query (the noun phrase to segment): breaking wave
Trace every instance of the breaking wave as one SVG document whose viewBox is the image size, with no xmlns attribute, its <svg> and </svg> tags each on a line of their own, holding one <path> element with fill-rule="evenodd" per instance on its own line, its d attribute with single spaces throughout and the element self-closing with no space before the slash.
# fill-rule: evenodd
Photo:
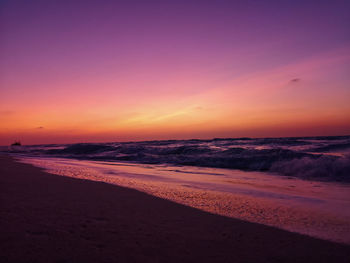
<svg viewBox="0 0 350 263">
<path fill-rule="evenodd" d="M 2 151 L 48 156 L 107 161 L 123 161 L 154 164 L 188 165 L 195 166 L 237 169 L 255 171 L 268 171 L 282 175 L 291 176 L 307 179 L 350 182 L 350 136 L 335 136 L 333 137 L 304 137 L 282 138 L 264 138 L 260 139 L 246 138 L 220 138 L 209 140 L 175 140 L 117 143 L 83 143 L 67 145 L 39 145 L 2 148 Z"/>
</svg>

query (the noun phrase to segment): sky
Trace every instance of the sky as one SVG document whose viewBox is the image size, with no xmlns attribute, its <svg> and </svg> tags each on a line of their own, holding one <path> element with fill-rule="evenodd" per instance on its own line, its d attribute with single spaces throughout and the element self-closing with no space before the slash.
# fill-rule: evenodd
<svg viewBox="0 0 350 263">
<path fill-rule="evenodd" d="M 350 1 L 287 1 L 196 1 L 190 0 L 164 1 L 64 1 L 30 1 L 0 0 L 0 145 L 7 145 L 18 139 L 24 144 L 94 142 L 226 137 L 263 137 L 341 135 L 350 135 Z"/>
</svg>

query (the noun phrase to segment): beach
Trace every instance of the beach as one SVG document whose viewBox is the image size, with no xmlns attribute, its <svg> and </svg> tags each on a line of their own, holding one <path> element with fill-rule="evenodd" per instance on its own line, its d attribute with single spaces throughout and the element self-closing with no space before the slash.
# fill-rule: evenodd
<svg viewBox="0 0 350 263">
<path fill-rule="evenodd" d="M 170 263 L 203 262 L 261 263 L 350 263 L 350 38 L 350 1 L 201 1 L 195 0 L 129 1 L 90 0 L 86 1 L 0 1 L 0 70 L 0 263 L 127 263 L 131 262 Z"/>
<path fill-rule="evenodd" d="M 244 171 L 236 169 L 230 169 L 174 165 L 168 164 L 145 164 L 133 162 L 103 161 L 85 160 L 70 158 L 63 158 L 39 156 L 22 156 L 16 160 L 42 168 L 48 173 L 80 179 L 97 181 L 138 190 L 145 193 L 211 213 L 270 226 L 331 241 L 343 243 L 350 245 L 350 185 L 345 182 L 326 182 L 311 180 L 305 180 L 295 177 L 282 176 L 267 172 Z"/>
<path fill-rule="evenodd" d="M 263 225 L 218 215 L 206 212 L 156 197 L 139 191 L 110 184 L 49 174 L 34 166 L 17 162 L 12 157 L 0 156 L 1 207 L 0 226 L 1 230 L 0 253 L 1 262 L 348 262 L 350 257 L 350 246 L 319 239 Z"/>
</svg>

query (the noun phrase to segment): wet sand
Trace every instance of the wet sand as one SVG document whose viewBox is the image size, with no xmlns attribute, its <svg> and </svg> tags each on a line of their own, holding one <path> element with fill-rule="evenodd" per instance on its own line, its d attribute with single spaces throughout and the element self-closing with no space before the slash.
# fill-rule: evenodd
<svg viewBox="0 0 350 263">
<path fill-rule="evenodd" d="M 48 173 L 81 179 L 104 182 L 138 190 L 145 193 L 211 213 L 242 220 L 266 225 L 323 239 L 350 245 L 350 185 L 342 183 L 310 181 L 267 173 L 226 169 L 185 166 L 174 166 L 167 164 L 149 164 L 93 161 L 89 160 L 79 160 L 67 158 L 21 157 L 20 161 L 45 169 Z"/>
<path fill-rule="evenodd" d="M 350 246 L 339 244 L 285 231 L 267 226 L 212 214 L 143 193 L 135 190 L 104 183 L 52 175 L 30 165 L 16 162 L 9 157 L 1 156 L 0 161 L 0 262 L 7 262 L 350 262 Z"/>
</svg>

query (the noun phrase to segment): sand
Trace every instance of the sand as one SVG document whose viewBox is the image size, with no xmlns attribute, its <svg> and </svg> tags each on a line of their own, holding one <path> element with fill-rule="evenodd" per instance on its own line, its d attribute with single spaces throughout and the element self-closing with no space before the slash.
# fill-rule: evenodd
<svg viewBox="0 0 350 263">
<path fill-rule="evenodd" d="M 187 166 L 179 166 L 130 163 L 106 162 L 83 160 L 35 157 L 26 158 L 20 157 L 20 161 L 45 169 L 46 172 L 63 176 L 102 182 L 138 190 L 145 193 L 208 212 L 242 220 L 266 225 L 323 239 L 350 245 L 350 185 L 337 183 L 311 181 L 266 173 L 236 170 Z"/>
<path fill-rule="evenodd" d="M 104 183 L 65 177 L 49 174 L 31 165 L 15 162 L 11 157 L 0 156 L 0 262 L 350 262 L 350 246 L 317 239 L 267 226 L 212 214 L 156 197 L 134 190 Z"/>
</svg>

